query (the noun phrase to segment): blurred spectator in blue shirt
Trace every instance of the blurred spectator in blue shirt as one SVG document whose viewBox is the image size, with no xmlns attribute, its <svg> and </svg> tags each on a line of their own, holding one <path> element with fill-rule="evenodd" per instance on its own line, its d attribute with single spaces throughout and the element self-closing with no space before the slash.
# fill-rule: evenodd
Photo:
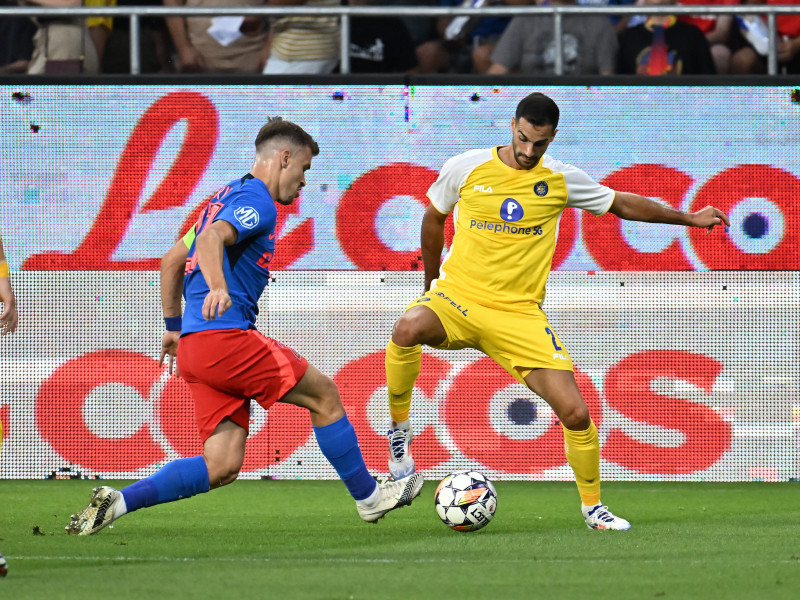
<svg viewBox="0 0 800 600">
<path fill-rule="evenodd" d="M 491 54 L 496 44 L 509 22 L 511 18 L 457 16 L 451 19 L 446 17 L 437 20 L 437 31 L 439 36 L 420 45 L 417 49 L 420 71 L 429 73 L 444 72 L 467 73 L 486 73 L 491 65 Z M 440 0 L 439 5 L 451 7 L 461 6 L 518 5 L 526 5 L 535 4 L 535 0 Z"/>
</svg>

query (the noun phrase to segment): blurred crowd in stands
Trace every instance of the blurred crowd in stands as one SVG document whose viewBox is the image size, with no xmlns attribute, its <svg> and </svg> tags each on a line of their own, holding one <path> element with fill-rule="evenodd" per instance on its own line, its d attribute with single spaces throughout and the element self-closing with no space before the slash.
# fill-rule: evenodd
<svg viewBox="0 0 800 600">
<path fill-rule="evenodd" d="M 350 71 L 354 73 L 403 73 L 554 74 L 555 52 L 552 15 L 518 16 L 507 18 L 459 16 L 452 18 L 399 17 L 388 14 L 397 6 L 527 5 L 650 6 L 693 5 L 729 5 L 731 14 L 684 16 L 563 15 L 562 62 L 564 75 L 762 74 L 767 72 L 768 35 L 765 17 L 737 14 L 737 7 L 743 4 L 800 5 L 800 0 L 390 0 L 149 0 L 0 0 L 0 6 L 73 7 L 137 6 L 202 7 L 275 6 L 329 7 L 343 5 L 384 7 L 386 16 L 352 18 L 350 24 Z M 340 25 L 337 17 L 300 16 L 265 19 L 250 16 L 141 18 L 140 59 L 142 73 L 326 74 L 339 72 Z M 59 74 L 121 74 L 130 72 L 130 27 L 128 18 L 93 17 L 87 18 L 0 17 L 0 73 Z M 777 16 L 778 73 L 800 74 L 800 14 Z"/>
</svg>

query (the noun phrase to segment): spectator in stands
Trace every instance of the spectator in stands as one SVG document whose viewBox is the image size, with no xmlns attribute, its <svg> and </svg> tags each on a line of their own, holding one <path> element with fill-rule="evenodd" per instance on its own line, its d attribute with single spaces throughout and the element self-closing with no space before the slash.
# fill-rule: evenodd
<svg viewBox="0 0 800 600">
<path fill-rule="evenodd" d="M 175 17 L 166 17 L 166 22 L 178 55 L 178 71 L 187 73 L 208 72 L 234 73 L 259 73 L 263 66 L 263 59 L 268 37 L 263 19 L 256 17 L 227 16 L 215 17 Z M 240 6 L 262 6 L 262 0 L 163 0 L 165 6 L 219 7 Z"/>
<path fill-rule="evenodd" d="M 298 17 L 281 17 L 273 20 L 271 24 L 269 54 L 263 72 L 267 74 L 331 74 L 338 66 L 340 42 L 340 27 L 338 17 L 300 16 Z M 300 5 L 318 7 L 339 6 L 339 0 L 266 0 L 265 5 Z"/>
<path fill-rule="evenodd" d="M 512 72 L 541 75 L 554 73 L 556 54 L 552 15 L 531 15 L 514 17 L 500 38 L 491 56 L 492 63 L 488 71 L 491 75 Z M 605 15 L 563 15 L 562 26 L 563 75 L 588 74 L 612 75 L 615 69 L 618 41 L 614 27 Z M 552 5 L 575 5 L 575 0 L 550 0 Z"/>
<path fill-rule="evenodd" d="M 171 44 L 168 30 L 163 18 L 140 18 L 140 34 L 139 53 L 141 73 L 168 73 L 174 71 L 171 62 Z M 130 73 L 130 19 L 126 17 L 114 19 L 114 23 L 107 41 L 102 63 L 102 73 Z M 118 6 L 158 6 L 162 5 L 162 0 L 117 0 Z"/>
<path fill-rule="evenodd" d="M 439 37 L 436 30 L 436 19 L 428 17 L 401 17 L 408 30 L 412 40 L 413 48 L 416 49 L 426 42 Z M 384 0 L 381 4 L 385 6 L 396 6 L 400 7 L 439 6 L 439 0 Z"/>
<path fill-rule="evenodd" d="M 707 14 L 701 15 L 680 16 L 679 20 L 696 26 L 703 32 L 709 43 L 717 74 L 726 74 L 730 72 L 730 63 L 732 51 L 730 45 L 734 22 L 734 14 L 726 15 Z M 678 0 L 678 4 L 685 5 L 739 5 L 741 0 Z"/>
<path fill-rule="evenodd" d="M 28 67 L 28 74 L 70 74 L 83 73 L 94 74 L 100 72 L 100 65 L 106 40 L 112 25 L 111 17 L 91 17 L 87 19 L 57 17 L 59 18 L 37 18 L 38 29 L 33 39 L 33 52 Z M 99 7 L 115 5 L 117 0 L 28 0 L 28 3 L 46 7 L 94 6 Z"/>
<path fill-rule="evenodd" d="M 443 36 L 444 29 L 449 19 L 441 17 L 434 19 L 427 19 L 417 22 L 417 36 L 414 40 L 418 64 L 418 73 L 445 73 L 450 71 L 450 52 L 449 45 L 446 45 Z M 425 2 L 425 6 L 439 6 L 439 0 L 432 0 Z M 426 26 L 420 24 L 425 22 Z"/>
<path fill-rule="evenodd" d="M 716 70 L 708 41 L 701 31 L 693 25 L 678 20 L 675 16 L 667 15 L 649 16 L 645 23 L 626 29 L 619 37 L 618 74 L 660 75 L 703 74 L 715 74 Z M 644 0 L 644 5 L 674 5 L 676 0 Z"/>
<path fill-rule="evenodd" d="M 0 73 L 26 73 L 33 51 L 33 38 L 37 29 L 35 24 L 29 17 L 0 17 Z M 0 6 L 7 7 L 15 7 L 19 4 L 14 0 L 0 0 Z"/>
<path fill-rule="evenodd" d="M 438 37 L 418 46 L 417 53 L 421 72 L 486 73 L 491 65 L 491 55 L 497 42 L 511 19 L 492 17 L 483 18 L 477 17 L 459 16 L 451 19 L 446 17 L 438 19 L 436 25 Z M 536 4 L 534 0 L 498 0 L 480 3 L 485 6 L 493 4 L 518 5 Z M 440 6 L 456 6 L 477 4 L 472 0 L 440 0 Z"/>
<path fill-rule="evenodd" d="M 800 74 L 800 15 L 778 15 L 776 21 L 778 61 L 779 73 Z M 749 36 L 753 41 L 746 41 L 743 35 L 741 47 L 734 51 L 731 61 L 731 72 L 735 74 L 761 74 L 767 72 L 767 61 L 768 45 L 765 39 L 759 44 L 757 39 Z M 800 0 L 746 0 L 745 4 L 790 5 L 800 5 Z M 760 25 L 763 30 L 762 37 L 767 35 L 766 24 L 762 18 Z M 741 17 L 737 17 L 740 27 L 736 29 L 748 28 L 746 24 L 741 22 Z M 752 28 L 751 35 L 759 35 L 755 32 L 760 28 Z M 757 44 L 758 48 L 754 47 L 753 43 Z"/>
<path fill-rule="evenodd" d="M 112 17 L 96 16 L 92 16 L 86 19 L 86 24 L 91 39 L 97 53 L 98 67 L 98 71 L 102 73 L 102 62 L 105 55 L 106 45 L 110 35 L 113 25 L 113 21 Z M 83 0 L 83 6 L 117 6 L 117 0 Z"/>
<path fill-rule="evenodd" d="M 353 17 L 350 22 L 350 72 L 355 73 L 399 73 L 408 72 L 417 67 L 417 61 L 412 39 L 404 21 L 398 17 L 385 16 L 381 17 Z M 376 0 L 349 0 L 349 4 L 354 6 L 367 5 L 382 5 Z"/>
<path fill-rule="evenodd" d="M 638 15 L 633 18 L 627 16 L 609 15 L 609 19 L 614 27 L 618 35 L 628 27 L 644 22 L 645 17 Z M 578 0 L 577 4 L 583 6 L 603 7 L 610 6 L 630 6 L 637 4 L 638 0 Z M 543 5 L 546 2 L 538 2 Z"/>
</svg>

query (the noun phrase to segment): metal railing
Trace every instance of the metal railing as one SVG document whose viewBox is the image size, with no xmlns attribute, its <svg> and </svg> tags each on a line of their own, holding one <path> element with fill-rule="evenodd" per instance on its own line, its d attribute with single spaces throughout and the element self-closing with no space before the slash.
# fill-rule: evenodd
<svg viewBox="0 0 800 600">
<path fill-rule="evenodd" d="M 309 7 L 304 6 L 258 7 L 154 7 L 150 6 L 45 8 L 36 6 L 0 7 L 0 16 L 45 17 L 54 18 L 104 16 L 130 19 L 130 74 L 141 73 L 140 50 L 140 21 L 141 17 L 244 16 L 268 17 L 301 16 L 340 17 L 340 73 L 350 73 L 349 46 L 351 18 L 388 16 L 426 18 L 465 16 L 498 17 L 511 17 L 521 15 L 552 15 L 555 49 L 555 75 L 564 75 L 562 34 L 564 16 L 577 14 L 588 15 L 593 14 L 623 16 L 648 15 L 766 15 L 769 35 L 768 75 L 778 75 L 776 16 L 780 14 L 800 15 L 800 6 L 793 5 L 637 6 L 614 6 L 596 7 L 574 6 L 486 6 L 477 8 L 463 7 L 397 6 L 379 7 L 375 6 Z"/>
</svg>

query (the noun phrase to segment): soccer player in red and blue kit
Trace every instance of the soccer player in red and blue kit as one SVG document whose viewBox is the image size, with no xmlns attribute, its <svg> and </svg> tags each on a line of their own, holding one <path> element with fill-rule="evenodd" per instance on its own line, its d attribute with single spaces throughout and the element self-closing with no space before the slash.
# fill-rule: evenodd
<svg viewBox="0 0 800 600">
<path fill-rule="evenodd" d="M 94 488 L 89 506 L 71 519 L 66 531 L 79 535 L 93 535 L 123 515 L 138 509 L 193 496 L 235 481 L 244 461 L 251 398 L 267 409 L 277 401 L 308 408 L 319 448 L 335 469 L 356 501 L 360 518 L 373 523 L 392 510 L 409 504 L 420 492 L 424 481 L 419 474 L 380 484 L 367 471 L 354 430 L 347 417 L 335 384 L 295 351 L 255 330 L 257 303 L 269 279 L 269 264 L 275 251 L 276 203 L 290 204 L 298 197 L 313 157 L 320 152 L 316 141 L 298 125 L 276 117 L 269 120 L 256 137 L 256 160 L 249 174 L 226 185 L 212 198 L 195 226 L 161 260 L 161 292 L 166 328 L 162 341 L 161 362 L 168 356 L 170 373 L 176 357 L 178 370 L 191 389 L 197 424 L 204 444 L 203 455 L 171 461 L 154 474 L 118 491 L 108 486 Z M 181 289 L 185 300 L 185 311 L 181 318 Z"/>
</svg>

